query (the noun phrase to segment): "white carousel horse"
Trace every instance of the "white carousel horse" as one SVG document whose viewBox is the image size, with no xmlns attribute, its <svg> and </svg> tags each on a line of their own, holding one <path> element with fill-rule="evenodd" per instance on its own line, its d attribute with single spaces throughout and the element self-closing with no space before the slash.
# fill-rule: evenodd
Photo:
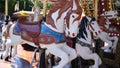
<svg viewBox="0 0 120 68">
<path fill-rule="evenodd" d="M 49 53 L 50 53 L 61 58 L 61 60 L 58 65 L 53 67 L 54 68 L 62 68 L 68 63 L 72 60 L 76 58 L 77 55 L 75 50 L 72 48 L 68 47 L 65 41 L 65 35 L 71 37 L 76 37 L 77 35 L 78 30 L 79 22 L 81 18 L 82 10 L 79 4 L 78 0 L 58 0 L 53 6 L 52 8 L 46 17 L 46 21 L 47 22 L 43 21 L 37 25 L 35 25 L 31 26 L 31 24 L 29 29 L 29 25 L 27 28 L 23 27 L 28 25 L 24 25 L 23 22 L 27 21 L 24 18 L 24 17 L 20 19 L 19 17 L 18 22 L 10 26 L 7 33 L 8 33 L 9 37 L 8 35 L 9 38 L 7 38 L 5 43 L 6 47 L 6 48 L 2 55 L 1 56 L 4 60 L 8 55 L 10 45 L 11 46 L 13 46 L 12 57 L 14 57 L 17 53 L 17 45 L 26 43 L 32 46 L 37 47 L 46 48 Z M 22 30 L 20 32 L 16 30 L 17 34 L 18 32 L 22 35 L 17 35 L 13 33 L 17 25 L 22 25 L 21 28 L 17 28 Z M 31 31 L 34 30 L 33 31 L 32 33 L 33 33 L 37 32 L 36 35 L 33 36 L 36 38 L 32 38 L 33 34 L 29 36 L 28 34 L 32 34 L 31 33 L 26 33 Z M 27 32 L 25 31 L 24 30 L 24 29 L 28 31 Z M 41 31 L 40 29 L 41 27 Z M 67 7 L 64 7 L 65 6 Z M 22 21 L 23 20 L 25 21 Z M 26 39 L 28 40 L 25 40 Z"/>
<path fill-rule="evenodd" d="M 94 33 L 99 33 L 100 30 L 101 32 L 101 30 L 97 23 L 96 19 L 91 17 L 86 16 L 82 18 L 84 19 L 81 20 L 80 28 L 79 26 L 79 32 L 76 38 L 76 43 L 75 47 L 78 55 L 79 56 L 86 60 L 94 60 L 94 65 L 89 66 L 89 68 L 99 68 L 99 66 L 102 62 L 100 57 L 99 57 L 97 53 L 93 53 L 92 51 L 93 45 L 92 46 L 93 41 L 92 37 L 91 32 Z"/>
<path fill-rule="evenodd" d="M 37 22 L 41 20 L 41 18 L 39 18 L 40 12 L 40 7 L 36 6 L 35 10 L 33 11 L 35 12 L 27 11 L 22 11 L 13 13 L 13 15 L 19 17 L 19 16 L 23 16 L 27 17 L 28 22 L 30 23 Z M 4 23 L 2 28 L 2 32 L 1 37 L 2 35 L 2 42 L 3 40 L 1 47 L 2 45 L 2 50 L 5 50 L 6 45 L 5 47 L 6 40 L 5 36 L 7 29 L 8 26 L 12 26 L 10 25 L 14 23 L 11 21 L 10 21 L 7 25 L 5 21 L 2 22 Z M 34 20 L 33 18 L 34 15 Z"/>
<path fill-rule="evenodd" d="M 118 37 L 116 36 L 109 36 L 108 31 L 109 33 L 109 26 L 111 23 L 109 20 L 109 19 L 116 18 L 118 13 L 116 12 L 118 11 L 106 11 L 105 13 L 101 14 L 102 15 L 98 18 L 99 20 L 99 22 L 98 23 L 100 27 L 102 30 L 102 31 L 97 37 L 99 38 L 106 43 L 108 43 L 108 45 L 102 47 L 101 49 L 105 50 L 106 49 L 114 53 L 115 53 L 116 48 L 118 41 Z M 111 46 L 111 50 L 110 48 Z"/>
<path fill-rule="evenodd" d="M 5 47 L 6 40 L 6 36 L 5 35 L 8 27 L 12 24 L 14 23 L 11 21 L 9 21 L 8 25 L 6 21 L 5 22 L 6 18 L 5 20 L 4 18 L 2 26 L 2 31 L 1 36 L 2 42 L 1 46 L 2 50 L 5 50 L 6 46 Z"/>
<path fill-rule="evenodd" d="M 114 11 L 106 11 L 100 15 L 103 16 L 104 16 L 108 18 L 108 19 L 117 18 L 118 17 L 118 13 L 115 9 Z"/>
</svg>

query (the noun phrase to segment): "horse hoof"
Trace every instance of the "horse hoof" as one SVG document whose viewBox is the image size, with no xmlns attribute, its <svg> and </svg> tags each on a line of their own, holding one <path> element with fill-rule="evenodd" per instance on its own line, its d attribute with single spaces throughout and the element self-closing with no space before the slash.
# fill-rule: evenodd
<svg viewBox="0 0 120 68">
<path fill-rule="evenodd" d="M 9 60 L 9 56 L 5 58 L 5 61 L 12 62 Z"/>
<path fill-rule="evenodd" d="M 59 68 L 61 67 L 55 66 L 52 67 L 55 68 Z"/>
<path fill-rule="evenodd" d="M 103 50 L 108 49 L 104 46 L 100 48 Z"/>
<path fill-rule="evenodd" d="M 3 58 L 1 53 L 0 59 L 4 59 Z"/>
<path fill-rule="evenodd" d="M 92 65 L 90 66 L 89 67 L 89 68 L 93 68 L 93 65 Z"/>
</svg>

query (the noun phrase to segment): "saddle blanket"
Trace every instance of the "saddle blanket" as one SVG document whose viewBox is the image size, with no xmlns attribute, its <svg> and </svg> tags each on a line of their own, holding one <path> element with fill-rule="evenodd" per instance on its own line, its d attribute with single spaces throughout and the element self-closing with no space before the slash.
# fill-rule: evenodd
<svg viewBox="0 0 120 68">
<path fill-rule="evenodd" d="M 35 25 L 29 26 L 31 25 L 25 25 L 18 23 L 17 22 L 14 29 L 14 33 L 21 35 L 22 39 L 27 40 L 25 41 L 33 42 L 37 45 L 39 45 L 39 43 L 44 44 L 56 43 L 60 43 L 65 42 L 65 35 L 62 33 L 56 32 L 51 29 L 48 27 L 43 23 L 42 23 L 38 26 L 39 25 Z"/>
</svg>

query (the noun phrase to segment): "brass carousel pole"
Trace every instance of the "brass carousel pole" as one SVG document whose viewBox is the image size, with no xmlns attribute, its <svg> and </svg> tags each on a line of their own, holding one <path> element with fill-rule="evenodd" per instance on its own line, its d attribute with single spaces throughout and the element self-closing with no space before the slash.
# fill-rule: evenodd
<svg viewBox="0 0 120 68">
<path fill-rule="evenodd" d="M 5 15 L 8 16 L 8 0 L 5 0 Z"/>
<path fill-rule="evenodd" d="M 43 15 L 45 18 L 47 11 L 47 6 L 48 0 L 44 0 L 43 3 Z"/>
<path fill-rule="evenodd" d="M 35 6 L 39 5 L 37 3 L 40 1 L 36 0 L 35 1 L 34 6 Z"/>
<path fill-rule="evenodd" d="M 8 0 L 5 0 L 5 17 L 6 15 L 5 19 L 6 25 L 7 25 L 9 21 L 8 10 Z"/>
<path fill-rule="evenodd" d="M 94 11 L 95 9 L 95 17 L 97 20 L 98 16 L 98 0 L 94 0 L 95 6 L 94 4 L 95 8 Z"/>
</svg>

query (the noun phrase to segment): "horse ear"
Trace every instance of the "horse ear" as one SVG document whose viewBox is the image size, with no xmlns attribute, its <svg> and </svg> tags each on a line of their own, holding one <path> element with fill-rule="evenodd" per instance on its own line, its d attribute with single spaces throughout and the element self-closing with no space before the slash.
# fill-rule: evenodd
<svg viewBox="0 0 120 68">
<path fill-rule="evenodd" d="M 77 5 L 75 1 L 77 0 L 73 0 L 73 6 L 72 10 L 77 10 Z"/>
<path fill-rule="evenodd" d="M 89 16 L 86 16 L 87 19 L 90 23 L 91 19 Z"/>
</svg>

